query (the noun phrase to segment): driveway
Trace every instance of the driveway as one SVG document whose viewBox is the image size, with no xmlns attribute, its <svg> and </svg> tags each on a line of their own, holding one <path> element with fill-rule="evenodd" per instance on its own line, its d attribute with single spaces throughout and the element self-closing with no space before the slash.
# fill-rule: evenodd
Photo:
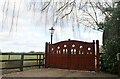
<svg viewBox="0 0 120 79">
<path fill-rule="evenodd" d="M 113 75 L 101 72 L 98 73 L 93 71 L 87 71 L 73 70 L 62 69 L 48 68 L 40 68 L 42 69 L 37 69 L 25 70 L 21 72 L 17 71 L 18 72 L 13 72 L 1 75 L 3 76 L 1 77 L 103 77 L 101 78 L 105 77 L 103 78 L 109 78 L 107 77 L 112 78 L 114 79 L 119 77 L 117 75 Z"/>
</svg>

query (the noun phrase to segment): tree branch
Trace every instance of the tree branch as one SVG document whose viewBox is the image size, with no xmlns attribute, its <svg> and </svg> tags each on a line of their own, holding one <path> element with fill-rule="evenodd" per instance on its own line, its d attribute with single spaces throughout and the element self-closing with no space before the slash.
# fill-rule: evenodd
<svg viewBox="0 0 120 79">
<path fill-rule="evenodd" d="M 50 4 L 52 0 L 50 0 L 48 3 L 41 11 L 44 11 Z"/>
<path fill-rule="evenodd" d="M 12 16 L 12 20 L 10 30 L 9 34 L 10 33 L 11 33 L 13 29 L 14 18 L 15 14 L 15 2 L 14 0 L 14 4 Z"/>
<path fill-rule="evenodd" d="M 97 23 L 98 23 L 98 19 L 97 14 L 94 7 L 92 3 L 90 2 L 91 5 L 94 12 L 95 18 Z"/>
</svg>

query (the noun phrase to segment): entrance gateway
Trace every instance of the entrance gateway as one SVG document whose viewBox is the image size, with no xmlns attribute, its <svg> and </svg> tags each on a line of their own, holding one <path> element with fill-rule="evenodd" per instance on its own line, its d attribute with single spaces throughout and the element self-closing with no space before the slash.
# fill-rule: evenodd
<svg viewBox="0 0 120 79">
<path fill-rule="evenodd" d="M 86 42 L 74 40 L 72 40 L 68 39 L 70 40 L 58 42 L 53 44 L 46 43 L 45 52 L 45 67 L 54 68 L 67 69 L 80 70 L 95 71 L 99 71 L 99 42 L 100 41 L 96 40 L 96 44 L 94 40 L 92 41 L 94 42 Z"/>
</svg>

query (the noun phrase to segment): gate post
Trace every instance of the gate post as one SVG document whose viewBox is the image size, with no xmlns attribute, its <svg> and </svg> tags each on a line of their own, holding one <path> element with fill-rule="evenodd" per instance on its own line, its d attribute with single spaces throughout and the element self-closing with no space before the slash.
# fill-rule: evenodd
<svg viewBox="0 0 120 79">
<path fill-rule="evenodd" d="M 117 55 L 118 67 L 118 75 L 120 78 L 120 53 L 117 54 Z"/>
<path fill-rule="evenodd" d="M 118 66 L 119 78 L 120 76 L 120 59 L 118 62 Z"/>
<path fill-rule="evenodd" d="M 99 72 L 100 71 L 99 60 L 99 40 L 96 40 L 96 61 L 97 59 L 96 68 L 96 72 Z"/>
<path fill-rule="evenodd" d="M 46 41 L 45 46 L 45 68 L 49 67 L 48 66 L 48 54 L 47 56 L 48 53 L 48 49 L 49 51 L 48 47 L 48 43 Z"/>
</svg>

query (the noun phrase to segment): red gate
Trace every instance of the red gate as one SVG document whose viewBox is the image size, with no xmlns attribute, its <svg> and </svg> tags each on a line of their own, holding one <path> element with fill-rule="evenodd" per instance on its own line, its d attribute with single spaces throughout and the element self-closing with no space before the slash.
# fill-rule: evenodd
<svg viewBox="0 0 120 79">
<path fill-rule="evenodd" d="M 96 54 L 95 51 L 95 41 L 91 42 L 92 43 L 85 42 L 74 40 L 70 40 L 66 41 L 62 41 L 54 44 L 50 44 L 46 43 L 46 47 L 45 56 L 46 54 L 45 58 L 46 56 L 45 61 L 46 59 L 45 64 L 46 67 L 55 68 L 71 69 L 80 70 L 97 70 L 98 72 L 99 68 L 99 42 L 97 39 L 96 44 L 97 42 L 96 47 Z"/>
</svg>

